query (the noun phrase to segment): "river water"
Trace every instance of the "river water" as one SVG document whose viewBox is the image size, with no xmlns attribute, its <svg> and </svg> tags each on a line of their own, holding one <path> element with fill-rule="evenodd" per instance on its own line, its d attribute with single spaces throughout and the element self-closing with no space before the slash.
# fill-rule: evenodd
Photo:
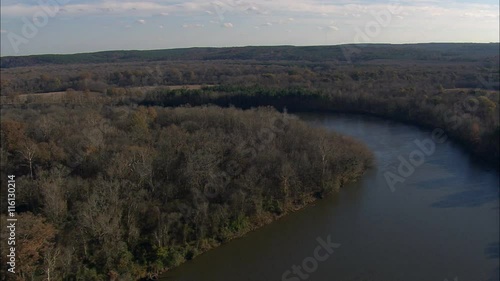
<svg viewBox="0 0 500 281">
<path fill-rule="evenodd" d="M 247 235 L 197 257 L 162 276 L 161 280 L 190 281 L 407 281 L 499 281 L 499 173 L 473 162 L 454 142 L 435 143 L 435 150 L 421 151 L 414 142 L 431 139 L 431 132 L 403 124 L 371 117 L 353 115 L 313 114 L 299 116 L 314 126 L 320 126 L 354 137 L 369 146 L 376 156 L 376 165 L 358 182 L 345 187 L 337 194 L 318 201 L 314 204 Z M 403 158 L 408 160 L 411 153 L 415 157 L 413 162 L 420 165 L 418 155 L 424 155 L 424 164 L 404 170 L 402 175 L 397 170 Z M 386 179 L 387 172 L 401 176 L 392 189 Z M 331 254 L 321 247 L 321 241 L 339 244 L 329 248 Z"/>
</svg>

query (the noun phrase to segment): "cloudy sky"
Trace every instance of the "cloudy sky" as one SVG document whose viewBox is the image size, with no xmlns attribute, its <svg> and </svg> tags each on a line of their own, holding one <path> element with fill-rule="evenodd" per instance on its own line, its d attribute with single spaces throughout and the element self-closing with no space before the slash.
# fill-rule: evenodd
<svg viewBox="0 0 500 281">
<path fill-rule="evenodd" d="M 197 0 L 180 1 L 174 0 L 86 0 L 1 0 L 1 56 L 54 53 L 71 53 L 107 50 L 156 49 L 201 46 L 293 45 L 329 45 L 345 43 L 402 43 L 425 42 L 499 42 L 499 0 L 405 0 L 399 1 L 359 0 L 218 0 L 211 1 Z"/>
</svg>

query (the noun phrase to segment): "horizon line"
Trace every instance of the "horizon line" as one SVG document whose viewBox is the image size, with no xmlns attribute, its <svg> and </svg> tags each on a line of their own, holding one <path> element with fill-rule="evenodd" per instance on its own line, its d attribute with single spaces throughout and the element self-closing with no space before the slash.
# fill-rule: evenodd
<svg viewBox="0 0 500 281">
<path fill-rule="evenodd" d="M 0 55 L 0 59 L 7 58 L 13 58 L 41 56 L 66 56 L 88 54 L 94 54 L 110 52 L 143 52 L 154 51 L 177 50 L 200 49 L 215 49 L 238 48 L 265 47 L 327 47 L 342 46 L 353 45 L 357 46 L 376 45 L 413 45 L 436 44 L 500 44 L 500 42 L 448 42 L 430 42 L 408 43 L 344 43 L 336 44 L 314 45 L 291 45 L 287 44 L 281 45 L 247 45 L 225 46 L 201 46 L 181 47 L 177 47 L 157 49 L 115 49 L 105 50 L 91 51 L 71 53 L 42 53 L 38 54 L 18 55 L 5 55 L 7 56 Z"/>
</svg>

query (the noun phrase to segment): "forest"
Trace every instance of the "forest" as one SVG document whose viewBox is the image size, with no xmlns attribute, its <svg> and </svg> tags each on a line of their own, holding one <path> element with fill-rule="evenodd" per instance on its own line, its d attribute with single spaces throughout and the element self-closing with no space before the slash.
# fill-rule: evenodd
<svg viewBox="0 0 500 281">
<path fill-rule="evenodd" d="M 398 95 L 383 89 L 380 84 L 380 92 L 375 96 L 359 90 L 351 89 L 347 86 L 345 90 L 309 90 L 301 88 L 289 88 L 273 89 L 258 87 L 209 87 L 194 90 L 184 89 L 173 90 L 169 89 L 158 89 L 148 92 L 141 104 L 168 106 L 214 104 L 222 106 L 236 106 L 242 108 L 270 105 L 276 108 L 285 108 L 293 112 L 338 112 L 374 115 L 414 124 L 433 129 L 442 127 L 455 141 L 464 145 L 476 159 L 498 168 L 500 133 L 498 118 L 498 103 L 493 101 L 498 98 L 498 92 L 476 90 L 449 92 L 442 90 L 431 91 L 423 97 L 416 96 L 414 89 L 401 89 Z"/>
<path fill-rule="evenodd" d="M 498 168 L 499 147 L 499 43 L 485 44 L 433 44 L 387 45 L 380 44 L 356 46 L 351 45 L 316 47 L 267 47 L 184 49 L 133 52 L 117 51 L 110 57 L 107 52 L 101 53 L 54 56 L 58 59 L 45 60 L 47 56 L 15 57 L 2 57 L 2 106 L 29 106 L 84 98 L 114 104 L 132 104 L 169 106 L 214 104 L 225 107 L 232 105 L 242 108 L 261 106 L 272 106 L 281 111 L 285 108 L 292 112 L 311 111 L 344 112 L 370 114 L 431 128 L 442 128 L 476 158 Z M 97 58 L 109 58 L 111 62 L 99 63 Z M 14 65 L 29 65 L 20 67 Z"/>
<path fill-rule="evenodd" d="M 107 52 L 102 53 L 1 58 L 1 178 L 16 174 L 17 211 L 19 216 L 18 280 L 128 280 L 149 279 L 208 250 L 301 208 L 359 178 L 372 165 L 373 156 L 365 146 L 350 138 L 309 126 L 292 114 L 298 112 L 342 112 L 373 115 L 430 128 L 441 128 L 475 158 L 494 168 L 498 168 L 499 150 L 499 44 L 440 44 L 301 47 L 260 47 Z M 7 180 L 2 180 L 0 201 L 6 202 Z M 6 266 L 6 253 L 2 253 L 2 267 Z M 2 208 L 2 224 L 7 208 Z M 4 227 L 1 235 L 9 235 Z"/>
<path fill-rule="evenodd" d="M 432 44 L 404 44 L 400 45 L 382 44 L 357 44 L 326 46 L 307 46 L 303 47 L 289 46 L 259 46 L 216 48 L 191 48 L 141 51 L 112 51 L 67 55 L 40 55 L 17 57 L 3 57 L 0 64 L 1 68 L 55 64 L 63 65 L 85 63 L 121 63 L 161 61 L 200 61 L 223 60 L 268 61 L 308 61 L 317 62 L 332 61 L 340 63 L 351 62 L 360 63 L 373 60 L 387 59 L 396 60 L 407 60 L 458 61 L 474 61 L 489 56 L 498 56 L 498 43 L 434 43 Z"/>
<path fill-rule="evenodd" d="M 19 215 L 18 246 L 18 280 L 41 280 L 50 276 L 51 280 L 135 280 L 156 275 L 218 245 L 272 221 L 342 187 L 347 182 L 357 180 L 371 164 L 371 154 L 367 148 L 351 139 L 310 127 L 292 115 L 277 112 L 271 108 L 262 108 L 245 111 L 233 108 L 205 107 L 181 107 L 173 108 L 132 106 L 74 105 L 68 106 L 58 105 L 42 106 L 36 109 L 10 109 L 2 112 L 2 177 L 16 175 L 16 198 Z M 2 267 L 6 266 L 7 247 L 2 247 Z"/>
</svg>

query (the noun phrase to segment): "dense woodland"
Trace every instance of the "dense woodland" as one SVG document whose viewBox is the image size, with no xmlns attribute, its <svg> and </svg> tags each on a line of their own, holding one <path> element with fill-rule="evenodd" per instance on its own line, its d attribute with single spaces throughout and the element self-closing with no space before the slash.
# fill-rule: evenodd
<svg viewBox="0 0 500 281">
<path fill-rule="evenodd" d="M 367 61 L 384 59 L 395 60 L 417 60 L 457 62 L 469 61 L 473 62 L 486 57 L 493 57 L 498 56 L 498 43 L 434 43 L 430 44 L 404 44 L 400 45 L 380 44 L 370 44 L 323 46 L 306 46 L 302 47 L 290 46 L 259 46 L 216 48 L 192 48 L 142 51 L 111 51 L 66 55 L 40 55 L 17 57 L 3 57 L 0 63 L 0 68 L 8 68 L 24 66 L 31 66 L 52 64 L 65 65 L 83 63 L 118 63 L 172 61 L 200 61 L 223 60 L 268 61 L 302 61 L 317 62 L 332 61 L 340 63 L 346 62 L 361 63 Z"/>
<path fill-rule="evenodd" d="M 18 233 L 18 280 L 41 280 L 50 274 L 52 280 L 135 280 L 140 277 L 153 276 L 165 268 L 173 267 L 205 251 L 273 220 L 337 189 L 349 181 L 358 179 L 371 163 L 371 154 L 365 147 L 348 138 L 310 127 L 290 115 L 279 113 L 269 107 L 245 111 L 233 108 L 223 109 L 217 107 L 173 108 L 92 105 L 76 106 L 54 105 L 35 109 L 10 109 L 2 112 L 2 177 L 12 174 L 17 175 Z"/>
<path fill-rule="evenodd" d="M 434 90 L 423 96 L 417 96 L 414 89 L 400 89 L 399 93 L 395 94 L 374 83 L 372 87 L 380 91 L 375 95 L 360 90 L 352 89 L 348 86 L 335 90 L 309 90 L 301 88 L 291 88 L 271 89 L 258 86 L 250 87 L 208 87 L 198 90 L 181 90 L 159 89 L 149 92 L 140 104 L 149 105 L 174 106 L 186 104 L 196 105 L 209 104 L 247 108 L 254 106 L 272 105 L 277 108 L 286 108 L 293 112 L 340 112 L 370 114 L 416 124 L 431 128 L 442 128 L 446 130 L 448 135 L 465 146 L 474 156 L 498 168 L 500 134 L 498 104 L 498 92 L 480 90 L 454 91 Z"/>
<path fill-rule="evenodd" d="M 2 68 L 2 104 L 27 106 L 50 102 L 92 98 L 114 104 L 138 103 L 144 105 L 170 106 L 216 104 L 222 106 L 233 105 L 244 108 L 271 105 L 282 111 L 285 107 L 291 112 L 310 111 L 338 111 L 371 114 L 412 123 L 432 128 L 442 128 L 476 157 L 498 167 L 499 147 L 499 43 L 489 44 L 445 44 L 383 45 L 316 47 L 261 47 L 206 49 L 187 49 L 141 52 L 111 52 L 58 56 L 8 57 L 2 59 L 4 65 L 30 65 L 23 67 Z M 180 85 L 217 86 L 194 90 L 173 89 L 166 87 Z M 52 95 L 31 93 L 63 92 L 63 95 Z M 105 58 L 109 59 L 111 63 L 93 63 Z"/>
<path fill-rule="evenodd" d="M 194 49 L 141 52 L 111 52 L 62 56 L 2 57 L 1 82 L 1 178 L 6 179 L 8 174 L 16 174 L 19 218 L 19 280 L 81 280 L 133 280 L 154 275 L 273 220 L 343 186 L 347 182 L 358 179 L 372 161 L 371 153 L 363 146 L 351 139 L 308 126 L 290 113 L 306 111 L 345 112 L 376 115 L 432 128 L 442 128 L 473 155 L 498 168 L 499 154 L 499 77 L 498 44 L 430 44 L 401 46 L 377 45 L 373 46 Z M 5 202 L 6 181 L 2 181 L 2 202 Z"/>
</svg>

